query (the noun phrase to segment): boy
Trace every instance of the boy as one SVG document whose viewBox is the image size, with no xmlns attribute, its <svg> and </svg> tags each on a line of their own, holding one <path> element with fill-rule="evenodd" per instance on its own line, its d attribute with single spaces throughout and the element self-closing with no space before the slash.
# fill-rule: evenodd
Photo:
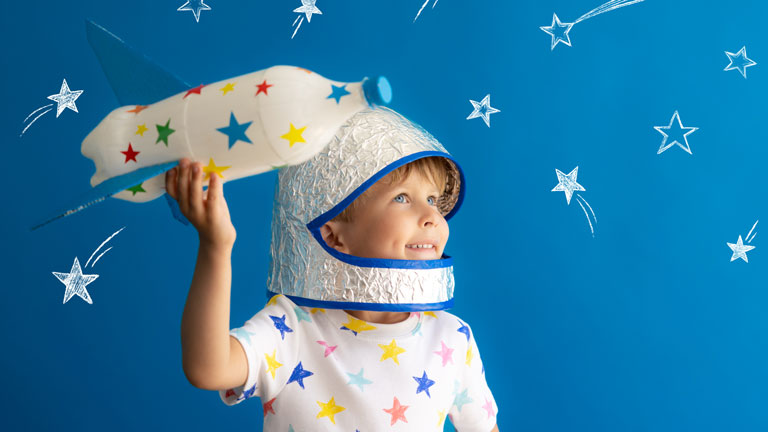
<svg viewBox="0 0 768 432">
<path fill-rule="evenodd" d="M 342 267 L 331 269 L 331 286 L 318 279 L 314 283 L 325 288 L 320 299 L 307 295 L 277 295 L 241 328 L 229 332 L 230 254 L 236 236 L 223 196 L 221 180 L 211 175 L 207 197 L 203 199 L 201 166 L 184 160 L 166 176 L 167 193 L 177 200 L 183 213 L 198 230 L 200 241 L 197 264 L 182 321 L 183 366 L 189 381 L 198 388 L 220 391 L 223 401 L 230 405 L 254 396 L 262 398 L 265 430 L 435 430 L 441 430 L 447 414 L 459 431 L 495 431 L 496 403 L 487 386 L 474 337 L 466 324 L 447 312 L 405 312 L 409 310 L 438 310 L 451 302 L 428 302 L 409 291 L 427 290 L 444 282 L 434 283 L 434 274 L 444 274 L 443 252 L 449 233 L 446 217 L 456 211 L 458 179 L 453 163 L 442 156 L 403 150 L 391 157 L 398 161 L 380 170 L 380 159 L 365 174 L 360 167 L 343 179 L 354 177 L 352 193 L 340 192 L 348 198 L 306 223 L 307 232 L 315 237 L 318 252 L 304 250 L 299 254 L 303 263 L 319 253 L 372 271 L 373 277 L 354 267 L 346 274 Z M 395 141 L 423 138 L 426 132 L 403 124 L 393 113 L 375 112 L 358 114 L 350 126 L 355 132 L 374 124 L 373 129 L 410 130 L 411 136 L 397 136 Z M 297 194 L 292 182 L 315 178 L 307 173 L 323 163 L 320 156 L 281 178 L 276 200 L 300 202 L 302 198 L 283 199 L 283 193 Z M 282 249 L 273 229 L 273 268 L 269 283 L 279 287 Z M 325 155 L 339 154 L 349 136 L 342 130 Z M 318 179 L 303 201 L 317 205 L 323 181 Z M 297 218 L 303 212 L 286 210 L 276 204 L 276 221 Z M 288 243 L 300 250 L 305 233 L 299 233 Z M 306 267 L 307 274 L 322 274 L 328 265 Z M 405 274 L 413 284 L 387 285 Z M 365 150 L 368 134 L 349 147 Z M 377 151 L 388 146 L 379 136 L 375 141 Z M 371 294 L 370 286 L 383 286 L 386 292 Z M 332 189 L 343 189 L 346 182 L 335 180 Z M 340 287 L 338 297 L 325 296 Z M 412 297 L 397 298 L 400 289 Z M 332 166 L 344 172 L 344 162 Z M 354 291 L 363 279 L 365 289 Z M 306 307 L 328 305 L 328 309 Z"/>
</svg>

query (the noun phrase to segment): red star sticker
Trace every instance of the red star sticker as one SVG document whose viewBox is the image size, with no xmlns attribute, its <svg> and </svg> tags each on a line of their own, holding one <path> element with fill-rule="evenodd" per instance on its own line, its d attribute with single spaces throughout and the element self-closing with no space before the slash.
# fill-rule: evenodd
<svg viewBox="0 0 768 432">
<path fill-rule="evenodd" d="M 391 421 L 391 426 L 395 424 L 399 419 L 407 423 L 407 420 L 404 414 L 405 410 L 410 406 L 402 405 L 400 404 L 398 399 L 394 396 L 393 407 L 390 409 L 382 409 L 388 413 L 392 416 Z"/>
<path fill-rule="evenodd" d="M 200 95 L 201 93 L 201 89 L 206 85 L 202 84 L 197 87 L 191 89 L 187 91 L 183 98 L 185 98 L 189 95 L 194 93 Z"/>
<path fill-rule="evenodd" d="M 269 411 L 270 412 L 275 415 L 275 412 L 272 406 L 276 398 L 272 398 L 271 400 L 263 404 L 263 416 L 267 417 L 266 416 Z"/>
<path fill-rule="evenodd" d="M 297 69 L 299 69 L 305 71 L 306 73 L 310 74 L 313 72 L 309 70 L 301 67 L 297 67 Z"/>
<path fill-rule="evenodd" d="M 262 84 L 257 84 L 258 92 L 257 90 L 256 96 L 261 93 L 263 92 L 266 95 L 268 95 L 267 90 L 270 87 L 274 85 L 268 84 L 267 83 L 265 79 Z"/>
<path fill-rule="evenodd" d="M 126 163 L 131 160 L 132 160 L 137 163 L 135 156 L 139 154 L 141 152 L 137 152 L 132 149 L 132 145 L 129 141 L 129 146 L 127 151 L 120 151 L 126 156 L 125 163 Z"/>
<path fill-rule="evenodd" d="M 137 114 L 148 107 L 149 106 L 136 105 L 136 106 L 134 109 L 126 111 L 127 112 L 132 112 Z"/>
</svg>

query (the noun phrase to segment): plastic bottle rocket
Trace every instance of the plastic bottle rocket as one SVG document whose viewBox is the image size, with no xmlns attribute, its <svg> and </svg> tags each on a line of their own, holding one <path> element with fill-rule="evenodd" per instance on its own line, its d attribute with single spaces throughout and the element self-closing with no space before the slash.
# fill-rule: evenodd
<svg viewBox="0 0 768 432">
<path fill-rule="evenodd" d="M 91 180 L 93 189 L 63 210 L 37 224 L 33 229 L 83 209 L 110 196 L 136 202 L 150 201 L 165 193 L 165 172 L 178 164 L 178 160 L 185 157 L 203 164 L 205 179 L 215 174 L 225 182 L 304 162 L 323 149 L 346 120 L 363 109 L 391 101 L 391 87 L 384 76 L 350 83 L 329 80 L 308 70 L 292 66 L 277 66 L 206 85 L 193 87 L 181 81 L 126 45 L 120 39 L 89 20 L 86 24 L 89 40 L 122 106 L 112 111 L 87 135 L 82 144 L 82 154 L 94 161 L 96 171 Z M 174 216 L 186 223 L 175 201 L 167 197 Z"/>
</svg>

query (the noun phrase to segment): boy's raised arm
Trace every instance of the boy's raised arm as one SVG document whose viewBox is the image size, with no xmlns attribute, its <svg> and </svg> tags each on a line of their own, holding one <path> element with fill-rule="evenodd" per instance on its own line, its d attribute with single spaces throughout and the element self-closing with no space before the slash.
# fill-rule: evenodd
<svg viewBox="0 0 768 432">
<path fill-rule="evenodd" d="M 166 189 L 170 196 L 177 200 L 182 212 L 198 231 L 200 240 L 197 261 L 182 319 L 181 328 L 183 369 L 189 381 L 196 387 L 212 390 L 234 387 L 244 384 L 247 376 L 246 356 L 238 342 L 229 335 L 229 322 L 231 279 L 231 254 L 236 235 L 223 194 L 222 183 L 215 173 L 211 174 L 207 196 L 203 198 L 202 183 L 202 167 L 200 163 L 191 164 L 183 158 L 177 167 L 166 174 Z"/>
</svg>

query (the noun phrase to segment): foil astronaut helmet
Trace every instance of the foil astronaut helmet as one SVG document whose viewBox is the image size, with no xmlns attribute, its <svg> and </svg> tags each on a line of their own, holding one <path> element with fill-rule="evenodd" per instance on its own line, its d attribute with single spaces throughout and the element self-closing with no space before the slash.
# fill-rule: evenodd
<svg viewBox="0 0 768 432">
<path fill-rule="evenodd" d="M 447 221 L 460 208 L 465 189 L 464 176 L 458 165 L 440 143 L 424 129 L 389 108 L 379 107 L 360 111 L 347 120 L 338 130 L 326 148 L 304 163 L 281 169 L 278 175 L 272 219 L 271 262 L 267 284 L 269 296 L 283 294 L 300 306 L 381 311 L 419 311 L 448 309 L 453 303 L 454 282 L 451 256 L 443 255 L 440 259 L 426 260 L 383 259 L 359 257 L 340 252 L 327 245 L 320 233 L 320 228 L 340 213 L 353 201 L 377 181 L 397 168 L 420 158 L 438 155 L 447 159 L 449 168 L 446 187 L 436 205 Z"/>
</svg>

